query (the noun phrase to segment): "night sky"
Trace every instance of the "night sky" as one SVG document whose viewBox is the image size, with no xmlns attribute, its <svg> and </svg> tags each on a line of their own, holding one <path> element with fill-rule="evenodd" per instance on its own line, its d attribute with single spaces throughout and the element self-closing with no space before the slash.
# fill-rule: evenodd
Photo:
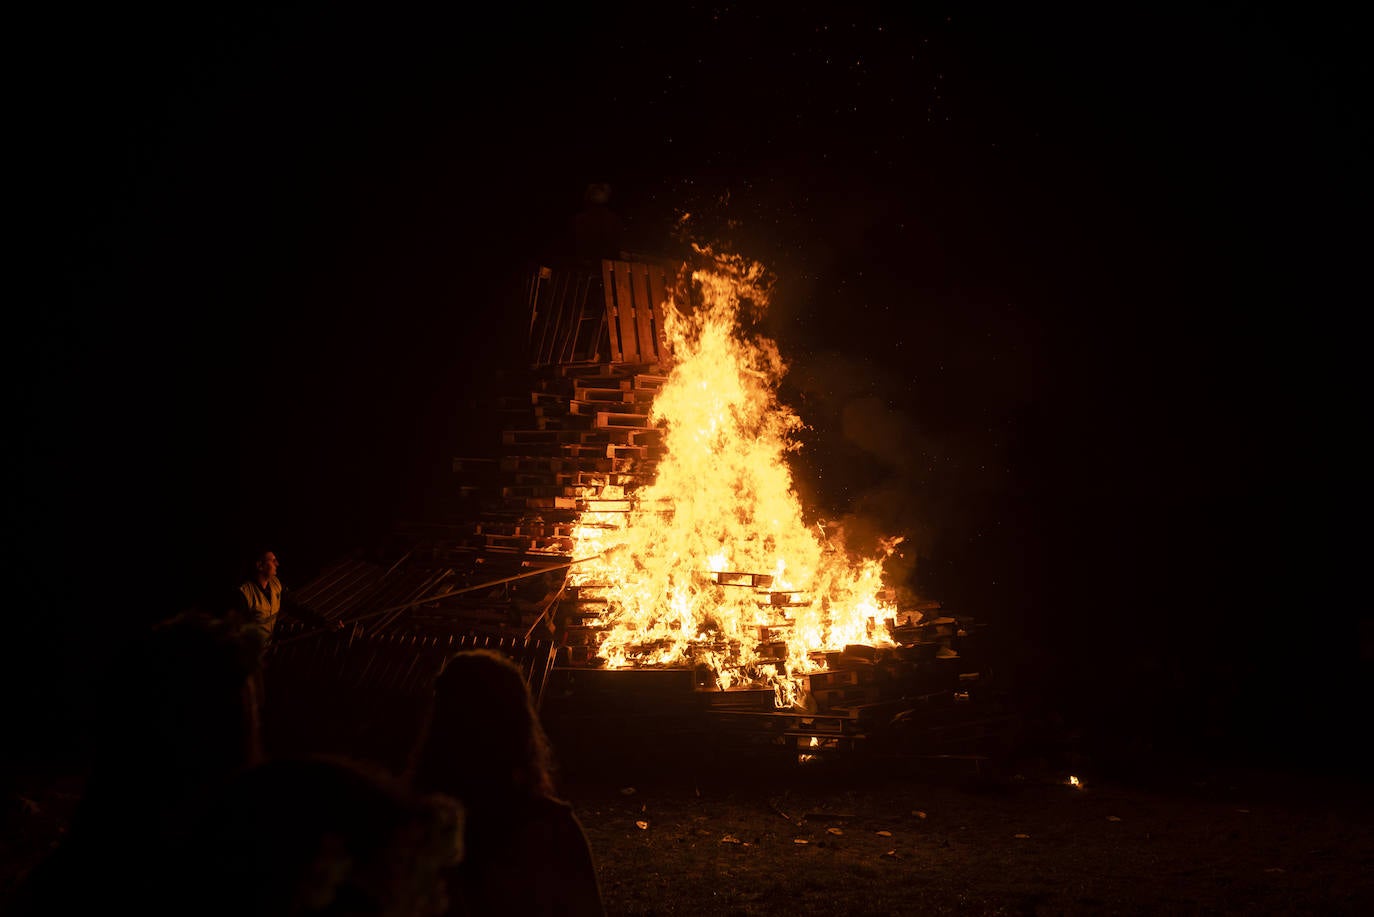
<svg viewBox="0 0 1374 917">
<path fill-rule="evenodd" d="M 288 586 L 434 505 L 452 485 L 451 458 L 490 450 L 489 397 L 502 370 L 521 359 L 519 277 L 527 262 L 559 251 L 588 181 L 608 181 L 635 250 L 670 251 L 683 213 L 696 237 L 763 262 L 779 280 L 764 326 L 791 365 L 782 393 L 809 426 L 794 468 L 805 507 L 908 539 L 908 585 L 998 629 L 1040 688 L 1083 696 L 1084 716 L 1150 723 L 1182 718 L 1204 730 L 1322 743 L 1369 682 L 1368 601 L 1343 600 L 1338 588 L 1359 562 L 1336 520 L 1357 521 L 1354 401 L 1368 234 L 1368 118 L 1355 93 L 1364 72 L 1348 23 L 1243 4 L 1115 13 L 978 11 L 949 6 L 671 3 L 632 7 L 364 13 L 288 3 L 271 13 L 219 7 L 66 10 L 14 35 L 30 51 L 20 94 L 21 271 L 36 281 L 10 302 L 13 483 L 14 642 L 30 661 L 6 696 L 28 710 L 54 709 L 136 629 L 230 584 L 259 545 L 275 547 Z"/>
</svg>

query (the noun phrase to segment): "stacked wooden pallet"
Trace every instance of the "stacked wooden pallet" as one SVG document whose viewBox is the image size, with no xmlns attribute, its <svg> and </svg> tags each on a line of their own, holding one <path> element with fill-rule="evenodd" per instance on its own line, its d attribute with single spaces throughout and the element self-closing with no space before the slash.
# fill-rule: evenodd
<svg viewBox="0 0 1374 917">
<path fill-rule="evenodd" d="M 582 746 L 610 741 L 622 746 L 632 737 L 650 743 L 680 740 L 689 745 L 744 752 L 777 753 L 800 760 L 878 749 L 891 750 L 894 734 L 904 734 L 903 749 L 948 750 L 979 741 L 1006 724 L 980 712 L 985 706 L 975 635 L 979 629 L 972 620 L 936 612 L 924 618 L 910 612 L 897 628 L 906 642 L 882 646 L 853 645 L 836 652 L 813 654 L 813 661 L 824 667 L 806 676 L 805 708 L 777 709 L 772 688 L 755 686 L 715 688 L 714 674 L 702 666 L 605 669 L 595 657 L 597 603 L 573 597 L 569 619 L 587 623 L 571 624 L 550 676 L 551 717 L 558 725 L 561 743 Z"/>
<path fill-rule="evenodd" d="M 545 368 L 527 377 L 527 392 L 502 398 L 501 456 L 495 468 L 499 498 L 487 508 L 519 518 L 531 512 L 566 522 L 585 512 L 628 512 L 632 490 L 652 479 L 652 468 L 661 454 L 661 429 L 651 422 L 652 399 L 668 377 L 656 367 L 636 364 L 598 364 Z"/>
<path fill-rule="evenodd" d="M 667 263 L 606 259 L 595 265 L 574 261 L 538 266 L 527 278 L 526 293 L 530 311 L 529 357 L 533 366 L 554 368 L 582 364 L 652 364 L 664 361 L 664 309 L 677 267 Z"/>
</svg>

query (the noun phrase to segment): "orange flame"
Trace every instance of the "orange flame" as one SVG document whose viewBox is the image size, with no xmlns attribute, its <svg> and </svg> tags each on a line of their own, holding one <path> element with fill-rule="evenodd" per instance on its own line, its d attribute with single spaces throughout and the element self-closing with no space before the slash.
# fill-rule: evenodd
<svg viewBox="0 0 1374 917">
<path fill-rule="evenodd" d="M 601 555 L 576 568 L 568 578 L 581 597 L 606 602 L 599 653 L 609 667 L 657 665 L 705 665 L 720 689 L 738 686 L 772 686 L 779 708 L 805 705 L 805 674 L 824 668 L 822 653 L 854 644 L 892 645 L 888 626 L 897 609 L 882 599 L 882 563 L 902 539 L 886 540 L 882 557 L 854 560 L 819 527 L 806 523 L 785 456 L 799 448 L 795 436 L 804 426 L 798 415 L 777 400 L 776 389 L 787 368 L 774 341 L 741 332 L 742 311 L 766 308 L 772 283 L 762 265 L 697 247 L 714 265 L 691 272 L 691 288 L 700 294 L 690 307 L 671 296 L 664 309 L 664 333 L 672 357 L 667 378 L 653 401 L 651 419 L 664 433 L 655 480 L 634 492 L 629 514 L 583 513 L 576 529 L 575 556 Z"/>
</svg>

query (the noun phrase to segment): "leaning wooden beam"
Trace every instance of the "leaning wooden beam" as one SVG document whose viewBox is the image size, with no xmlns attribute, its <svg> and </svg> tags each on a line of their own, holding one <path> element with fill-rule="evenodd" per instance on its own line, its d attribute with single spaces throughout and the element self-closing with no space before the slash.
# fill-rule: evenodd
<svg viewBox="0 0 1374 917">
<path fill-rule="evenodd" d="M 453 590 L 406 603 L 393 606 L 353 618 L 350 623 L 355 623 L 363 620 L 429 603 L 452 596 L 484 589 L 521 579 L 538 575 L 555 570 L 564 569 L 602 556 L 601 553 L 563 563 L 544 566 L 526 572 L 495 580 Z"/>
</svg>

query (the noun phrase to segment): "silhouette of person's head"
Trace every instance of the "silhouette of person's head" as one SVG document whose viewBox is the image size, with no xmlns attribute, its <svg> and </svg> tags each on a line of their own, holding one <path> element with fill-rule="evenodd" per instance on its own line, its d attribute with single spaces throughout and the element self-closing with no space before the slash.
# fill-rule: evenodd
<svg viewBox="0 0 1374 917">
<path fill-rule="evenodd" d="M 552 754 L 522 669 L 509 657 L 490 649 L 460 651 L 449 658 L 436 679 L 430 724 L 415 771 L 417 785 L 428 790 L 452 793 L 474 809 L 511 796 L 552 795 Z"/>
<path fill-rule="evenodd" d="M 307 756 L 272 760 L 242 773 L 210 809 L 193 838 L 184 881 L 189 896 L 201 889 L 211 892 L 193 911 L 226 917 L 252 914 L 380 915 L 403 917 L 441 914 L 447 906 L 442 872 L 462 860 L 463 808 L 449 796 L 419 794 L 376 765 L 340 757 Z"/>
<path fill-rule="evenodd" d="M 279 559 L 273 550 L 265 550 L 260 552 L 255 556 L 253 564 L 253 576 L 258 582 L 263 583 L 278 575 Z"/>
<path fill-rule="evenodd" d="M 588 185 L 584 193 L 584 198 L 587 203 L 593 205 L 599 205 L 603 206 L 608 204 L 611 190 L 609 183 L 603 182 L 595 182 Z"/>
<path fill-rule="evenodd" d="M 586 188 L 584 194 L 584 207 L 573 217 L 573 232 L 574 254 L 582 259 L 619 259 L 625 233 L 625 225 L 621 218 L 609 208 L 611 185 L 605 182 L 592 182 Z"/>
</svg>

